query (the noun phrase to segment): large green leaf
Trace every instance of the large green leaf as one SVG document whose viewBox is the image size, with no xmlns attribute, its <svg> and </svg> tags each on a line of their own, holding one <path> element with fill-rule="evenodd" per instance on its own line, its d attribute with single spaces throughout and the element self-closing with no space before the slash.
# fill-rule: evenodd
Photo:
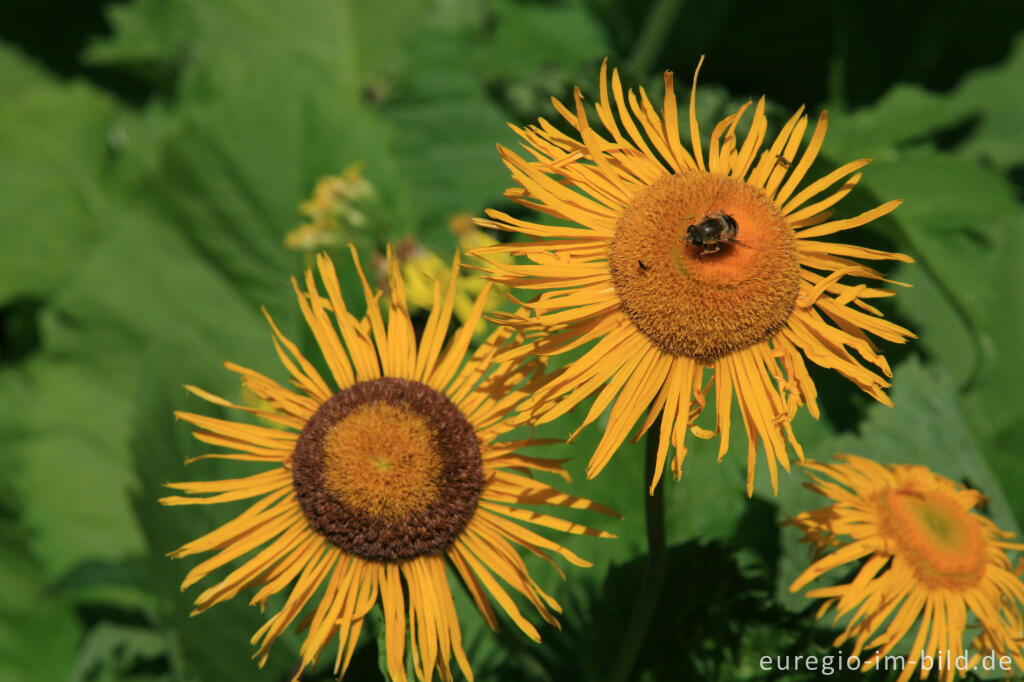
<svg viewBox="0 0 1024 682">
<path fill-rule="evenodd" d="M 113 30 L 110 35 L 94 38 L 83 53 L 82 58 L 85 63 L 100 66 L 121 65 L 158 82 L 171 78 L 186 58 L 188 46 L 196 31 L 196 21 L 188 5 L 183 2 L 168 2 L 164 0 L 136 0 L 129 3 L 107 4 L 107 19 Z"/>
<path fill-rule="evenodd" d="M 57 84 L 10 49 L 0 43 L 0 162 L 0 184 L 5 188 L 0 207 L 0 220 L 4 240 L 0 255 L 0 305 L 18 296 L 40 296 L 50 293 L 76 266 L 87 250 L 106 229 L 109 213 L 112 155 L 106 138 L 115 112 L 113 101 L 85 84 Z"/>
<path fill-rule="evenodd" d="M 244 362 L 273 357 L 265 326 L 256 310 L 199 257 L 180 236 L 143 212 L 123 215 L 110 226 L 110 238 L 101 241 L 46 311 L 42 348 L 38 355 L 0 386 L 10 407 L 3 417 L 19 435 L 3 453 L 15 471 L 14 482 L 25 501 L 25 520 L 34 531 L 32 545 L 50 571 L 58 573 L 87 558 L 115 559 L 142 547 L 127 504 L 127 488 L 130 483 L 127 445 L 136 392 L 146 386 L 147 378 L 140 374 L 142 360 L 155 340 L 178 355 L 207 358 L 212 368 L 228 357 Z M 194 379 L 182 374 L 180 383 Z"/>
<path fill-rule="evenodd" d="M 455 213 L 480 214 L 485 206 L 495 201 L 508 183 L 507 174 L 494 148 L 495 142 L 509 138 L 503 113 L 487 98 L 485 91 L 465 61 L 464 46 L 456 35 L 434 34 L 420 37 L 409 44 L 411 66 L 395 83 L 393 95 L 381 104 L 381 114 L 391 127 L 392 148 L 399 167 L 401 181 L 414 208 L 413 221 L 406 228 L 418 227 L 430 242 L 440 246 L 445 238 L 437 234 L 446 230 L 447 219 Z"/>
<path fill-rule="evenodd" d="M 0 482 L 0 678 L 8 682 L 35 682 L 39 680 L 66 679 L 81 632 L 70 600 L 56 592 L 40 570 L 39 564 L 27 549 L 26 534 L 18 522 L 16 491 L 6 481 Z M 6 442 L 7 432 L 0 426 L 0 435 Z"/>
<path fill-rule="evenodd" d="M 164 0 L 137 0 L 127 3 L 107 6 L 108 20 L 115 30 L 109 35 L 93 40 L 82 57 L 89 64 L 127 68 L 158 81 L 175 78 L 185 72 L 186 81 L 213 55 L 229 53 L 271 52 L 299 59 L 307 58 L 327 68 L 324 73 L 331 87 L 355 74 L 362 85 L 370 85 L 377 79 L 404 65 L 403 41 L 421 19 L 426 3 L 421 0 L 396 0 L 389 3 L 388 11 L 362 3 L 307 2 L 290 7 L 288 12 L 281 12 L 278 4 L 270 2 L 168 2 Z"/>
<path fill-rule="evenodd" d="M 603 28 L 582 3 L 522 4 L 503 0 L 493 4 L 494 29 L 488 41 L 477 46 L 474 52 L 478 67 L 485 78 L 502 80 L 513 84 L 531 81 L 547 70 L 556 76 L 575 75 L 584 64 L 606 57 L 609 49 Z"/>
<path fill-rule="evenodd" d="M 369 178 L 376 183 L 384 196 L 393 196 L 395 185 L 387 182 L 390 161 L 382 148 L 385 131 L 356 104 L 328 90 L 319 91 L 315 78 L 293 78 L 294 65 L 269 61 L 254 69 L 239 60 L 226 60 L 217 67 L 235 75 L 214 100 L 187 101 L 181 108 L 177 127 L 165 137 L 155 171 L 145 184 L 143 192 L 156 211 L 177 228 L 209 263 L 223 272 L 253 305 L 265 305 L 277 311 L 292 297 L 285 280 L 300 267 L 297 255 L 284 250 L 284 235 L 298 223 L 297 205 L 309 194 L 318 176 L 337 173 L 355 161 L 365 161 Z M 262 105 L 268 96 L 281 104 L 269 108 Z"/>
<path fill-rule="evenodd" d="M 1019 214 L 993 223 L 993 230 L 996 234 L 989 264 L 979 263 L 979 269 L 986 274 L 989 287 L 985 291 L 980 307 L 981 321 L 978 340 L 983 359 L 976 382 L 969 386 L 964 398 L 965 408 L 982 441 L 987 456 L 1007 491 L 1011 492 L 1011 502 L 1020 521 L 1024 523 L 1024 497 L 1016 492 L 1024 489 L 1024 468 L 1021 464 L 1021 444 L 1024 440 L 1024 403 L 1021 399 L 1019 378 L 1024 375 L 1024 362 L 1019 351 L 1024 345 L 1024 300 L 1013 292 L 1024 291 L 1024 273 L 1020 266 L 1024 253 L 1024 221 Z"/>
<path fill-rule="evenodd" d="M 1024 362 L 1016 351 L 1024 342 L 1024 299 L 1011 293 L 1024 289 L 1018 264 L 1024 256 L 1024 222 L 1011 184 L 1003 176 L 973 161 L 921 150 L 872 165 L 870 181 L 873 187 L 884 187 L 887 194 L 903 197 L 906 203 L 895 214 L 919 264 L 902 269 L 921 290 L 896 296 L 896 307 L 912 321 L 925 349 L 951 372 L 964 394 L 964 407 L 984 451 L 1009 486 L 1024 484 L 1011 436 L 1024 418 L 1024 403 L 1018 397 L 1017 378 L 1024 373 Z M 1018 517 L 1024 519 L 1024 504 L 1014 499 Z"/>
<path fill-rule="evenodd" d="M 1024 38 L 1017 38 L 1004 62 L 969 73 L 950 94 L 933 92 L 913 83 L 898 83 L 873 105 L 846 114 L 830 132 L 826 148 L 831 151 L 839 150 L 844 156 L 869 156 L 888 160 L 897 155 L 897 150 L 923 144 L 936 144 L 936 134 L 948 133 L 943 143 L 957 153 L 969 158 L 982 158 L 1003 169 L 1010 169 L 1024 161 L 1024 139 L 1019 122 L 1024 105 L 1024 92 L 1018 85 L 1024 78 Z"/>
<path fill-rule="evenodd" d="M 1024 36 L 1019 36 L 1006 60 L 999 64 L 970 74 L 953 93 L 954 100 L 960 106 L 979 113 L 961 149 L 964 153 L 981 156 L 992 161 L 1000 168 L 1008 169 L 1024 163 L 1024 130 L 1021 125 L 1021 114 L 1024 109 L 1024 89 L 1020 85 L 1024 80 Z"/>
<path fill-rule="evenodd" d="M 898 154 L 899 149 L 929 142 L 932 136 L 966 120 L 967 114 L 962 107 L 952 105 L 949 100 L 918 85 L 901 83 L 894 86 L 881 98 L 870 106 L 848 113 L 832 111 L 832 123 L 826 139 L 825 151 L 845 161 L 866 157 L 882 161 L 891 159 Z M 873 175 L 873 167 L 868 167 L 866 177 Z"/>
<path fill-rule="evenodd" d="M 170 672 L 160 669 L 167 656 L 167 639 L 154 629 L 143 626 L 101 622 L 90 629 L 82 644 L 70 679 L 74 682 L 171 682 L 174 678 Z M 147 666 L 157 670 L 147 670 Z"/>
</svg>

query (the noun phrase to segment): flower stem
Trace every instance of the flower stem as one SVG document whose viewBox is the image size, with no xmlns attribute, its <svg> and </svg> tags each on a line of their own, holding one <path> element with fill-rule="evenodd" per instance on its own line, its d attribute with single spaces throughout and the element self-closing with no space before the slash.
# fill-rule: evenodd
<svg viewBox="0 0 1024 682">
<path fill-rule="evenodd" d="M 627 68 L 631 73 L 640 77 L 645 76 L 663 47 L 667 37 L 683 4 L 683 0 L 654 0 L 646 18 L 640 34 L 636 40 L 634 49 L 627 63 Z"/>
<path fill-rule="evenodd" d="M 645 438 L 645 476 L 643 481 L 645 500 L 645 519 L 648 548 L 647 561 L 642 581 L 621 640 L 621 644 L 609 677 L 612 682 L 626 682 L 631 679 L 637 658 L 645 640 L 658 603 L 665 576 L 666 564 L 665 514 L 664 503 L 664 484 L 657 485 L 653 493 L 648 495 L 648 486 L 655 473 L 660 427 L 660 417 L 649 429 Z"/>
</svg>

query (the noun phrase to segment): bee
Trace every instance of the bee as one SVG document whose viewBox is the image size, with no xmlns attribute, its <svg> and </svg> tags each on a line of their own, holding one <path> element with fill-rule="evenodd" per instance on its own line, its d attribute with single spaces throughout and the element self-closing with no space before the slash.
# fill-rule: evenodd
<svg viewBox="0 0 1024 682">
<path fill-rule="evenodd" d="M 707 214 L 695 217 L 696 222 L 687 226 L 685 234 L 685 240 L 688 245 L 702 247 L 701 255 L 717 253 L 723 244 L 737 243 L 738 226 L 734 218 L 721 210 L 716 210 Z"/>
<path fill-rule="evenodd" d="M 643 261 L 638 259 L 637 263 L 642 271 L 646 272 L 649 268 L 648 267 Z"/>
<path fill-rule="evenodd" d="M 791 168 L 792 162 L 788 159 L 780 154 L 776 154 L 777 159 L 779 164 L 780 165 L 787 169 Z"/>
</svg>

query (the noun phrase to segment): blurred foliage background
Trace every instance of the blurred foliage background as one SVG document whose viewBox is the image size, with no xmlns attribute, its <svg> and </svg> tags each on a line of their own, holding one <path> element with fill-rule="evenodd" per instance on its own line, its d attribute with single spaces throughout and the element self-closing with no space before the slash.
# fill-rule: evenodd
<svg viewBox="0 0 1024 682">
<path fill-rule="evenodd" d="M 157 506 L 164 481 L 221 476 L 236 469 L 203 462 L 185 471 L 182 460 L 199 452 L 172 409 L 210 410 L 184 393 L 184 382 L 244 400 L 222 360 L 279 373 L 260 306 L 266 306 L 288 334 L 312 348 L 287 279 L 302 270 L 305 254 L 284 246 L 319 178 L 348 170 L 371 188 L 364 226 L 350 228 L 366 262 L 389 241 L 450 258 L 465 219 L 491 206 L 515 210 L 501 195 L 510 182 L 493 146 L 515 142 L 505 123 L 556 117 L 548 97 L 569 97 L 574 83 L 593 99 L 603 56 L 660 97 L 663 68 L 686 81 L 701 54 L 707 54 L 697 106 L 705 129 L 736 104 L 766 92 L 775 124 L 800 104 L 832 113 L 820 170 L 863 155 L 875 158 L 859 188 L 840 209 L 848 214 L 892 198 L 906 199 L 901 209 L 852 238 L 912 254 L 918 263 L 891 269 L 892 277 L 910 283 L 885 311 L 921 336 L 906 348 L 884 347 L 895 369 L 892 409 L 872 404 L 839 378 L 816 371 L 824 415 L 818 423 L 803 414 L 794 427 L 810 457 L 848 450 L 888 462 L 921 462 L 988 495 L 987 514 L 1012 531 L 1024 517 L 1024 397 L 1024 5 L 993 0 L 913 2 L 720 1 L 326 0 L 151 0 L 56 2 L 9 0 L 0 5 L 0 475 L 0 680 L 25 681 L 285 680 L 296 660 L 297 639 L 281 641 L 264 671 L 251 664 L 248 639 L 262 617 L 240 599 L 192 619 L 178 585 L 188 566 L 164 554 L 238 511 Z M 681 482 L 666 486 L 669 578 L 631 680 L 814 679 L 814 674 L 766 673 L 757 666 L 762 654 L 827 654 L 833 633 L 815 627 L 808 601 L 785 588 L 808 561 L 807 550 L 777 520 L 823 503 L 801 488 L 800 473 L 784 479 L 777 498 L 763 485 L 751 501 L 743 495 L 744 457 L 736 451 L 715 465 L 716 444 L 694 441 Z M 562 631 L 544 628 L 544 644 L 534 646 L 509 628 L 494 635 L 460 594 L 467 649 L 479 680 L 602 680 L 615 654 L 645 558 L 642 445 L 628 446 L 596 481 L 584 482 L 581 470 L 600 429 L 590 428 L 573 448 L 573 490 L 621 510 L 624 522 L 595 519 L 622 539 L 573 538 L 570 547 L 596 564 L 561 581 L 549 567 L 532 564 L 542 585 L 566 607 Z M 366 635 L 350 679 L 379 679 L 375 641 Z M 543 433 L 563 436 L 576 415 Z"/>
</svg>

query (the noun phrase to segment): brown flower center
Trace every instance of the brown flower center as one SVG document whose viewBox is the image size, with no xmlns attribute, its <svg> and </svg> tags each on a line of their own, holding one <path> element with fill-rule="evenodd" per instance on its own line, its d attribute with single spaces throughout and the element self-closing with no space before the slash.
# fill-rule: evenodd
<svg viewBox="0 0 1024 682">
<path fill-rule="evenodd" d="M 771 338 L 786 323 L 797 298 L 800 274 L 793 232 L 774 203 L 760 191 L 739 180 L 705 173 L 686 172 L 661 178 L 636 195 L 620 217 L 608 256 L 612 280 L 625 314 L 659 349 L 674 356 L 685 356 L 708 362 Z"/>
<path fill-rule="evenodd" d="M 882 531 L 894 544 L 893 553 L 908 561 L 920 581 L 929 587 L 962 590 L 976 585 L 985 575 L 987 545 L 978 522 L 951 497 L 937 490 L 918 491 L 911 488 L 902 488 L 888 491 L 880 500 L 882 508 Z"/>
<path fill-rule="evenodd" d="M 483 484 L 482 460 L 476 433 L 457 407 L 444 395 L 420 383 L 402 379 L 384 378 L 359 383 L 332 396 L 307 422 L 298 439 L 292 458 L 293 480 L 299 502 L 311 526 L 337 546 L 350 553 L 370 560 L 393 561 L 436 552 L 447 548 L 473 517 Z"/>
</svg>

